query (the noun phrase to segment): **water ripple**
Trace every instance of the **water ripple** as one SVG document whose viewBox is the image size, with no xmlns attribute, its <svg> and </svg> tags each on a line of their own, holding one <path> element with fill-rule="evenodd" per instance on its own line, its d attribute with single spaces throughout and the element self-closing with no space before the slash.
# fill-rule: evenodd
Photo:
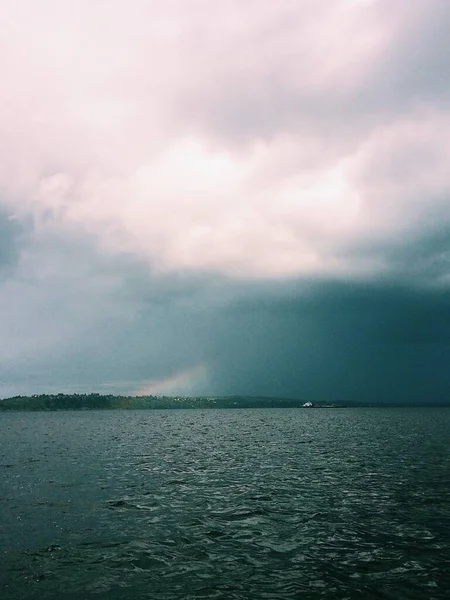
<svg viewBox="0 0 450 600">
<path fill-rule="evenodd" d="M 361 600 L 374 598 L 440 600 L 448 597 L 450 552 L 450 458 L 446 449 L 449 440 L 450 410 L 360 410 L 336 411 L 203 411 L 22 414 L 2 414 L 6 424 L 2 460 L 1 506 L 3 521 L 1 585 L 2 600 L 81 599 L 264 599 Z"/>
</svg>

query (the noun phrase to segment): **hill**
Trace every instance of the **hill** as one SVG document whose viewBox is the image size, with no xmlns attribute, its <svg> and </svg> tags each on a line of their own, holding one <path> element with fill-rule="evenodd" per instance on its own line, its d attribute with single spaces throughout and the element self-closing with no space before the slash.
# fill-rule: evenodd
<svg viewBox="0 0 450 600">
<path fill-rule="evenodd" d="M 295 399 L 259 397 L 231 396 L 220 396 L 198 397 L 178 396 L 174 397 L 164 396 L 126 396 L 102 395 L 97 393 L 85 394 L 46 394 L 27 396 L 18 396 L 0 400 L 0 411 L 44 411 L 67 410 L 99 410 L 126 409 L 130 410 L 145 409 L 189 409 L 222 408 L 292 408 L 303 407 L 305 400 Z"/>
</svg>

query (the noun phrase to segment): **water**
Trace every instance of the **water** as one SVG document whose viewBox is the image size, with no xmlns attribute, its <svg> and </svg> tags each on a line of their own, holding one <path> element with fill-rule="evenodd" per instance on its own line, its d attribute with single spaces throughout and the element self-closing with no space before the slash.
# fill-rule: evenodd
<svg viewBox="0 0 450 600">
<path fill-rule="evenodd" d="M 0 521 L 0 596 L 2 600 L 37 599 L 260 599 L 441 599 L 450 597 L 450 409 L 318 409 L 20 413 L 0 413 Z"/>
</svg>

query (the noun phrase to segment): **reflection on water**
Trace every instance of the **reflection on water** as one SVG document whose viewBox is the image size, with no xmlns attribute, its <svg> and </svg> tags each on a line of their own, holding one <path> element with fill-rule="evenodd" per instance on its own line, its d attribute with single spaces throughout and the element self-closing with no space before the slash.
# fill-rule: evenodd
<svg viewBox="0 0 450 600">
<path fill-rule="evenodd" d="M 383 409 L 289 410 L 123 411 L 0 414 L 0 506 L 2 527 L 0 581 L 3 599 L 88 598 L 142 598 L 313 599 L 411 598 L 447 599 L 450 588 L 450 456 L 449 451 L 450 409 Z"/>
</svg>

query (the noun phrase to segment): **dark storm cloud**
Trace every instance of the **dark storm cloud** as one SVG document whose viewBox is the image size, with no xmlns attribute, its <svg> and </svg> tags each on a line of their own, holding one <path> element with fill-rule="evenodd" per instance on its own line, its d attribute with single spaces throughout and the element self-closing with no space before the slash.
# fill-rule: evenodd
<svg viewBox="0 0 450 600">
<path fill-rule="evenodd" d="M 46 237 L 32 240 L 22 247 L 21 269 L 3 284 L 0 311 L 9 317 L 0 321 L 1 397 L 22 393 L 69 390 L 76 391 L 97 391 L 105 393 L 133 393 L 150 381 L 163 380 L 207 360 L 208 342 L 214 331 L 214 307 L 222 306 L 231 293 L 223 278 L 199 276 L 190 278 L 183 274 L 152 274 L 146 263 L 129 256 L 103 253 L 91 237 L 65 233 L 64 239 L 55 231 L 52 236 L 46 231 Z"/>
<path fill-rule="evenodd" d="M 237 282 L 218 277 L 151 274 L 144 263 L 125 257 L 112 258 L 98 251 L 92 240 L 76 236 L 71 239 L 48 239 L 35 244 L 29 258 L 31 276 L 24 282 L 23 271 L 10 289 L 16 309 L 9 313 L 8 327 L 3 330 L 2 396 L 49 391 L 99 391 L 105 393 L 130 393 L 143 389 L 148 382 L 169 378 L 198 364 L 206 365 L 207 381 L 195 383 L 192 393 L 280 395 L 316 400 L 371 402 L 444 402 L 450 397 L 450 297 L 445 287 L 429 286 L 425 278 L 400 284 L 394 279 L 355 283 L 313 279 L 307 280 Z M 36 282 L 46 286 L 44 296 Z"/>
<path fill-rule="evenodd" d="M 223 316 L 220 338 L 222 351 L 215 376 L 219 388 L 225 387 L 230 393 L 240 393 L 276 395 L 282 388 L 287 395 L 314 400 L 372 402 L 447 402 L 450 397 L 450 377 L 448 367 L 450 356 L 450 297 L 447 291 L 422 290 L 390 284 L 353 284 L 322 282 L 302 292 L 302 283 L 296 293 L 292 288 L 283 300 L 274 291 L 265 298 L 238 303 Z"/>
</svg>

